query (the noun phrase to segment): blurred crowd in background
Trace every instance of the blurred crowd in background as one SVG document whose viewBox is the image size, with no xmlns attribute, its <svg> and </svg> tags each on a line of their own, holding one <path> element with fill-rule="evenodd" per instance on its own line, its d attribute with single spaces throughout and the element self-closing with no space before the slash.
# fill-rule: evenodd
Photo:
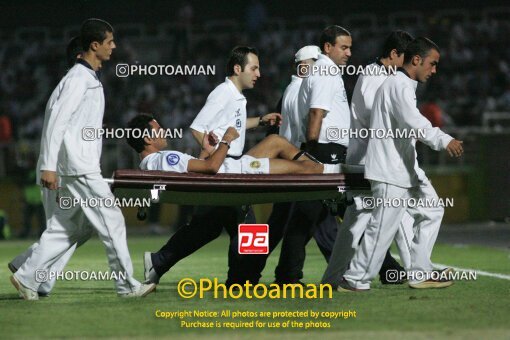
<svg viewBox="0 0 510 340">
<path fill-rule="evenodd" d="M 293 54 L 302 46 L 317 43 L 320 30 L 284 22 L 284 27 L 272 27 L 269 12 L 260 2 L 254 2 L 245 15 L 249 19 L 235 24 L 215 27 L 210 31 L 200 30 L 201 25 L 194 20 L 194 10 L 190 4 L 183 4 L 176 14 L 175 25 L 165 38 L 158 39 L 149 32 L 147 42 L 141 36 L 133 39 L 123 35 L 120 28 L 116 33 L 117 48 L 110 63 L 104 65 L 101 78 L 104 85 L 106 98 L 105 125 L 113 127 L 124 126 L 127 121 L 138 112 L 155 112 L 165 126 L 187 128 L 204 103 L 209 92 L 223 80 L 225 61 L 230 50 L 236 45 L 244 44 L 258 48 L 260 53 L 261 77 L 254 90 L 247 92 L 249 116 L 258 115 L 272 110 L 290 79 L 290 75 L 295 71 L 292 66 Z M 441 57 L 438 72 L 434 79 L 421 89 L 418 98 L 420 103 L 433 102 L 441 108 L 446 125 L 467 126 L 481 124 L 481 114 L 485 111 L 510 111 L 510 21 L 504 21 L 475 19 L 456 22 L 449 20 L 426 19 L 400 27 L 377 27 L 348 26 L 339 21 L 353 34 L 353 55 L 350 64 L 361 65 L 372 62 L 377 56 L 379 45 L 392 28 L 405 29 L 415 36 L 427 35 L 441 47 Z M 57 46 L 47 44 L 43 41 L 17 41 L 1 40 L 0 45 L 0 113 L 12 122 L 13 139 L 40 139 L 45 105 L 52 90 L 66 71 L 64 52 L 65 42 Z M 135 76 L 121 79 L 114 74 L 116 63 L 182 65 L 216 65 L 216 76 Z M 357 77 L 346 77 L 346 88 L 351 91 Z"/>
</svg>

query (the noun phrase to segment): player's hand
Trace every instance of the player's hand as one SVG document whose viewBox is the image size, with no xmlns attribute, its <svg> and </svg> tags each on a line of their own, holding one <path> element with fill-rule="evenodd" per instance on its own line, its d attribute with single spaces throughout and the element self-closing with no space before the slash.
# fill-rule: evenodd
<svg viewBox="0 0 510 340">
<path fill-rule="evenodd" d="M 268 126 L 266 125 L 275 126 L 280 126 L 282 121 L 282 117 L 280 113 L 270 113 L 265 115 L 264 115 L 261 120 L 262 124 Z"/>
<path fill-rule="evenodd" d="M 232 141 L 238 138 L 239 137 L 239 133 L 238 132 L 235 128 L 231 127 L 229 127 L 223 136 L 223 140 L 224 140 L 230 143 Z"/>
<path fill-rule="evenodd" d="M 51 190 L 57 190 L 58 186 L 58 180 L 57 173 L 54 171 L 43 170 L 42 172 L 41 170 L 41 184 L 42 186 Z"/>
<path fill-rule="evenodd" d="M 214 146 L 219 142 L 219 140 L 218 136 L 211 131 L 207 135 L 209 145 Z"/>
<path fill-rule="evenodd" d="M 460 157 L 463 153 L 463 146 L 462 148 L 463 141 L 459 141 L 459 140 L 454 139 L 450 141 L 446 148 L 446 149 L 451 157 Z"/>
<path fill-rule="evenodd" d="M 215 148 L 215 146 L 218 142 L 218 137 L 212 131 L 208 133 L 207 134 L 207 130 L 204 134 L 202 141 L 202 149 L 207 151 L 210 154 L 214 152 Z"/>
</svg>

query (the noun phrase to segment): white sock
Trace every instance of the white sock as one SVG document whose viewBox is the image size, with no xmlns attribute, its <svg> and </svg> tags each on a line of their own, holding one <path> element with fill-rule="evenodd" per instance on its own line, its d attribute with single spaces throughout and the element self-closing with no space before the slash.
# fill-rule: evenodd
<svg viewBox="0 0 510 340">
<path fill-rule="evenodd" d="M 340 173 L 340 164 L 323 164 L 324 168 L 323 173 L 326 174 L 331 174 L 336 173 L 336 174 Z"/>
</svg>

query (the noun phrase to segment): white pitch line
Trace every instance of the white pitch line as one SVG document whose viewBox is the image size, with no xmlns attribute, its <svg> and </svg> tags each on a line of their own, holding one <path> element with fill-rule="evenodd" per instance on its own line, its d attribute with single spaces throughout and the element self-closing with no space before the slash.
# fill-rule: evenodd
<svg viewBox="0 0 510 340">
<path fill-rule="evenodd" d="M 506 280 L 510 280 L 510 275 L 503 274 L 497 273 L 493 273 L 474 269 L 455 267 L 448 265 L 436 263 L 432 263 L 435 268 L 438 269 L 442 269 L 446 267 L 452 268 L 456 271 L 462 271 L 464 272 L 469 271 L 473 271 L 482 276 L 492 277 Z M 398 258 L 400 261 L 400 256 L 396 254 L 392 254 L 393 258 Z"/>
<path fill-rule="evenodd" d="M 510 280 L 510 275 L 507 275 L 498 273 L 494 273 L 483 271 L 476 269 L 470 269 L 466 268 L 454 267 L 442 264 L 434 263 L 432 263 L 435 268 L 438 269 L 442 269 L 446 267 L 448 267 L 452 268 L 456 271 L 461 271 L 465 272 L 469 271 L 473 272 L 473 271 L 480 275 L 485 276 L 497 278 L 501 279 Z"/>
</svg>

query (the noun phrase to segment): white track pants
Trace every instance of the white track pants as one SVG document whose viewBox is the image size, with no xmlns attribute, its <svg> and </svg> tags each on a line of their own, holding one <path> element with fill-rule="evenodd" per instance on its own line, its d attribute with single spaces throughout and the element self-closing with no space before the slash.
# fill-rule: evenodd
<svg viewBox="0 0 510 340">
<path fill-rule="evenodd" d="M 414 218 L 414 235 L 410 247 L 410 271 L 428 272 L 433 269 L 430 257 L 437 237 L 444 211 L 444 207 L 407 207 L 402 204 L 391 207 L 382 204 L 375 207 L 360 246 L 356 251 L 348 269 L 344 276 L 351 286 L 361 289 L 369 289 L 371 280 L 375 278 L 381 267 L 385 254 L 396 234 L 406 211 Z M 418 187 L 404 188 L 381 182 L 371 181 L 373 198 L 406 200 L 410 198 L 420 199 L 439 200 L 437 195 L 429 180 L 425 179 Z M 413 277 L 420 277 L 418 274 Z M 419 283 L 411 281 L 409 283 Z"/>
<path fill-rule="evenodd" d="M 77 247 L 78 247 L 89 239 L 93 233 L 93 228 L 89 232 L 84 234 L 82 238 L 78 243 L 72 244 L 74 245 L 52 265 L 49 271 L 56 273 L 58 272 L 62 272 L 72 256 Z M 56 205 L 57 191 L 44 188 L 41 190 L 42 194 L 42 201 L 46 218 L 46 225 L 49 225 L 49 221 L 55 209 Z M 39 245 L 38 241 L 29 247 L 26 251 L 14 258 L 11 262 L 16 268 L 20 268 L 31 255 L 35 249 Z M 41 283 L 38 290 L 38 293 L 49 294 L 53 288 L 56 282 L 56 278 L 54 277 L 46 281 Z"/>
<path fill-rule="evenodd" d="M 106 249 L 110 270 L 117 273 L 125 273 L 126 279 L 124 280 L 122 275 L 117 275 L 118 279 L 115 283 L 119 294 L 128 293 L 136 290 L 140 284 L 133 276 L 132 264 L 127 246 L 125 224 L 121 210 L 117 207 L 74 205 L 67 209 L 55 208 L 45 231 L 42 235 L 38 245 L 33 251 L 32 255 L 15 274 L 16 278 L 28 288 L 38 291 L 40 284 L 40 275 L 36 278 L 36 272 L 50 268 L 79 242 L 84 240 L 90 233 L 91 227 L 96 230 Z M 112 193 L 100 174 L 93 174 L 74 177 L 61 177 L 62 189 L 59 193 L 61 197 L 77 198 L 83 200 L 94 198 L 100 199 L 113 198 Z"/>
<path fill-rule="evenodd" d="M 328 265 L 322 279 L 322 283 L 328 283 L 337 286 L 342 279 L 356 250 L 360 244 L 360 240 L 363 236 L 371 218 L 372 214 L 372 209 L 368 209 L 364 200 L 368 195 L 357 194 L 353 197 L 354 203 L 347 207 L 343 220 L 339 227 L 337 235 Z M 395 239 L 403 265 L 406 270 L 410 270 L 410 246 L 413 236 L 413 227 L 414 219 L 407 213 L 405 213 L 399 226 L 396 234 Z M 384 259 L 386 250 L 381 258 Z"/>
</svg>

